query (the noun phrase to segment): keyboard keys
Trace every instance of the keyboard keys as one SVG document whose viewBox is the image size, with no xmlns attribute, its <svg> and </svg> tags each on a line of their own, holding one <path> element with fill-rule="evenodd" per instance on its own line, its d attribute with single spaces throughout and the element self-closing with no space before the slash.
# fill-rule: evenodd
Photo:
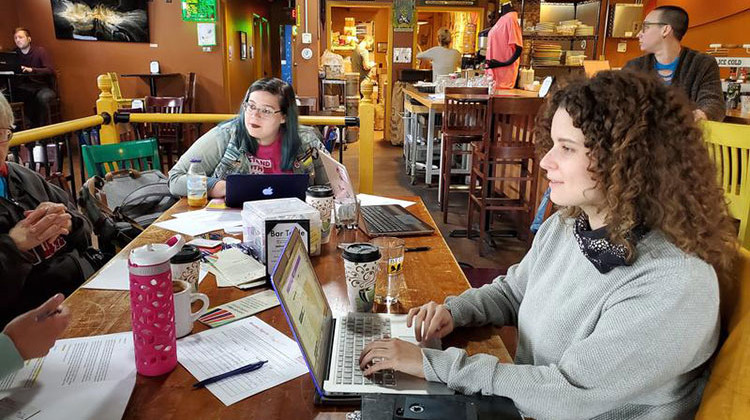
<svg viewBox="0 0 750 420">
<path fill-rule="evenodd" d="M 335 379 L 336 383 L 344 385 L 353 384 L 377 384 L 390 387 L 396 386 L 395 372 L 389 369 L 374 373 L 370 378 L 365 377 L 359 366 L 359 356 L 366 345 L 374 340 L 390 337 L 390 321 L 380 319 L 379 317 L 365 314 L 353 314 L 341 320 L 342 327 L 339 331 L 339 349 L 336 362 L 337 370 Z M 379 360 L 373 360 L 374 364 Z"/>
</svg>

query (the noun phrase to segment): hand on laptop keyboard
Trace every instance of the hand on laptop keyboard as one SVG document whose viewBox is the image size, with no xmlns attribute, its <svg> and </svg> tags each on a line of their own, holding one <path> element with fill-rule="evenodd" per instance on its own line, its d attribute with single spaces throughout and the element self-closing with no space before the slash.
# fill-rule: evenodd
<svg viewBox="0 0 750 420">
<path fill-rule="evenodd" d="M 368 377 L 380 371 L 391 369 L 405 373 L 417 377 L 424 378 L 424 371 L 422 365 L 423 359 L 422 350 L 416 345 L 402 340 L 390 339 L 376 340 L 366 345 L 361 353 L 359 362 L 360 368 L 364 371 L 364 375 Z"/>
</svg>

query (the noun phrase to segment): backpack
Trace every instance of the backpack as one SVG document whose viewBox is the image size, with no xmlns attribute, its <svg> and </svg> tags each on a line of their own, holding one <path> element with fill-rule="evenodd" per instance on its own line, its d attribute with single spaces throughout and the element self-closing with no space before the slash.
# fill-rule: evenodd
<svg viewBox="0 0 750 420">
<path fill-rule="evenodd" d="M 78 197 L 78 207 L 90 220 L 103 250 L 114 251 L 114 246 L 123 248 L 147 227 L 153 223 L 161 214 L 175 204 L 179 199 L 170 193 L 165 175 L 159 171 L 151 170 L 141 172 L 131 169 L 107 173 L 104 178 L 94 176 L 85 182 Z"/>
</svg>

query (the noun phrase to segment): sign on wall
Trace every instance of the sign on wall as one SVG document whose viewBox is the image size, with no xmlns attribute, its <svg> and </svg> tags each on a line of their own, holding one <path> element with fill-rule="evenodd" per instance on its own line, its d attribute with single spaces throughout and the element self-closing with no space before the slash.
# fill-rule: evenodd
<svg viewBox="0 0 750 420">
<path fill-rule="evenodd" d="M 392 23 L 394 32 L 413 32 L 415 25 L 415 16 L 414 12 L 415 8 L 415 4 L 414 0 L 394 0 L 393 5 Z"/>
<path fill-rule="evenodd" d="M 183 21 L 200 22 L 215 22 L 217 17 L 216 8 L 216 0 L 182 0 L 182 15 Z"/>
</svg>

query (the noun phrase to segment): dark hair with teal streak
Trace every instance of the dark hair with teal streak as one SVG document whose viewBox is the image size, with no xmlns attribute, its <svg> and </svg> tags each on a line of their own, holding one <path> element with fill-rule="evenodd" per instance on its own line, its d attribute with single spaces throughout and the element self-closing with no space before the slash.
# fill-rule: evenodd
<svg viewBox="0 0 750 420">
<path fill-rule="evenodd" d="M 248 134 L 245 124 L 245 111 L 250 94 L 256 91 L 264 91 L 276 95 L 279 99 L 280 109 L 285 118 L 285 122 L 280 127 L 282 146 L 281 150 L 282 164 L 282 170 L 289 171 L 293 169 L 294 162 L 301 146 L 301 142 L 298 131 L 298 110 L 294 90 L 290 85 L 278 78 L 264 78 L 255 81 L 246 92 L 237 116 L 229 122 L 235 130 L 235 134 L 242 144 L 247 144 L 249 153 L 256 155 L 258 148 L 258 140 Z"/>
</svg>

